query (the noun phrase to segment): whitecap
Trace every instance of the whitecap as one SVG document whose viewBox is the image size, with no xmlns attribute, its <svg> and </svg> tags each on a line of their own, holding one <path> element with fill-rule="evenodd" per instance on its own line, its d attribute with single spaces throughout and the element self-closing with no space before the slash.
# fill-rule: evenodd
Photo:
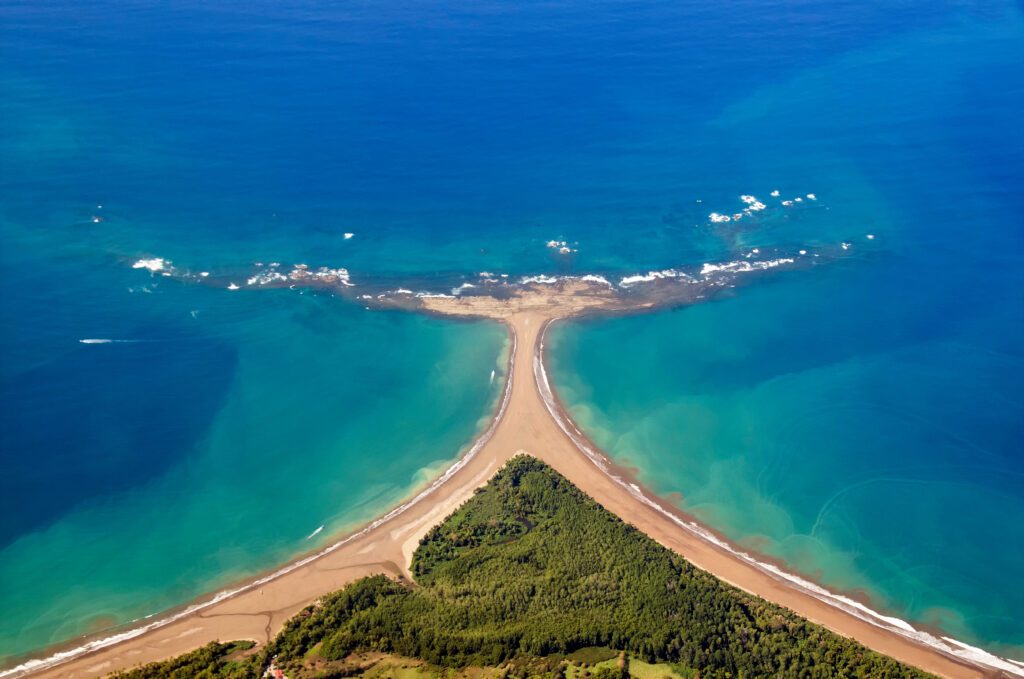
<svg viewBox="0 0 1024 679">
<path fill-rule="evenodd" d="M 276 271 L 266 271 L 254 275 L 247 280 L 246 284 L 250 286 L 255 285 L 264 285 L 275 282 L 288 280 L 288 277 Z"/>
<path fill-rule="evenodd" d="M 559 279 L 555 277 L 543 275 L 532 276 L 524 277 L 520 279 L 520 284 L 552 284 L 557 283 Z"/>
<path fill-rule="evenodd" d="M 587 274 L 579 278 L 581 281 L 597 283 L 613 287 L 612 283 L 602 276 L 593 274 Z"/>
<path fill-rule="evenodd" d="M 739 198 L 749 206 L 743 211 L 749 214 L 752 212 L 766 209 L 766 205 L 758 200 L 754 195 L 743 195 Z"/>
<path fill-rule="evenodd" d="M 792 258 L 779 258 L 772 260 L 767 260 L 752 262 L 744 260 L 740 260 L 719 264 L 705 263 L 702 267 L 700 274 L 705 277 L 717 273 L 737 273 L 764 270 L 795 262 Z"/>
<path fill-rule="evenodd" d="M 160 258 L 144 258 L 138 260 L 132 264 L 132 268 L 139 269 L 146 269 L 154 273 L 162 270 L 171 263 L 170 261 Z"/>
<path fill-rule="evenodd" d="M 659 279 L 686 277 L 684 273 L 675 269 L 667 269 L 659 271 L 650 271 L 645 274 L 636 274 L 621 278 L 619 282 L 619 287 L 628 287 L 637 283 L 650 282 Z"/>
</svg>

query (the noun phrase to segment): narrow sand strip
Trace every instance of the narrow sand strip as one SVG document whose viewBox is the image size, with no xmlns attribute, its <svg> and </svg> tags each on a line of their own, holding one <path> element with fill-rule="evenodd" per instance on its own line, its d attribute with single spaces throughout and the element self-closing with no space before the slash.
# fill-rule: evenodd
<svg viewBox="0 0 1024 679">
<path fill-rule="evenodd" d="M 681 525 L 689 520 L 678 511 L 616 477 L 613 468 L 603 468 L 597 451 L 586 452 L 561 426 L 572 423 L 561 412 L 562 425 L 552 416 L 551 403 L 543 398 L 548 388 L 539 357 L 544 328 L 554 319 L 578 313 L 589 305 L 577 298 L 567 305 L 561 299 L 557 305 L 499 301 L 487 306 L 481 301 L 468 302 L 472 309 L 462 307 L 459 301 L 439 301 L 427 309 L 440 313 L 487 316 L 507 323 L 513 340 L 506 392 L 495 421 L 470 452 L 425 491 L 398 509 L 312 558 L 308 557 L 246 587 L 239 593 L 168 621 L 133 638 L 64 659 L 53 665 L 37 665 L 32 676 L 90 677 L 187 652 L 213 640 L 252 639 L 262 643 L 279 631 L 286 620 L 322 595 L 338 589 L 354 579 L 375 573 L 396 574 L 397 568 L 408 578 L 409 558 L 419 539 L 466 500 L 515 454 L 525 452 L 542 459 L 610 511 L 717 577 L 776 603 L 878 651 L 941 676 L 954 677 L 998 676 L 997 672 L 973 666 L 929 646 L 866 621 L 819 598 L 750 561 L 744 559 Z"/>
</svg>

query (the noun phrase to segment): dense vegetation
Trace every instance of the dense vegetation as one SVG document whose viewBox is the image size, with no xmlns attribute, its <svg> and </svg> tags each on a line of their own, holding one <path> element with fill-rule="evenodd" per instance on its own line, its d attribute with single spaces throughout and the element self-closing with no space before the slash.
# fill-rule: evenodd
<svg viewBox="0 0 1024 679">
<path fill-rule="evenodd" d="M 238 648 L 218 643 L 172 661 L 151 665 L 126 674 L 133 677 L 258 677 L 273 659 L 290 677 L 362 674 L 368 667 L 353 660 L 359 652 L 421 659 L 439 668 L 502 667 L 505 673 L 562 675 L 576 670 L 568 655 L 597 647 L 624 653 L 617 664 L 594 670 L 592 676 L 627 676 L 626 654 L 638 661 L 669 663 L 676 674 L 697 677 L 916 677 L 924 675 L 806 621 L 785 610 L 719 582 L 601 508 L 550 468 L 533 458 L 519 457 L 511 462 L 477 495 L 423 540 L 411 565 L 417 584 L 403 584 L 378 575 L 355 582 L 292 619 L 274 641 L 252 657 L 232 659 Z"/>
</svg>

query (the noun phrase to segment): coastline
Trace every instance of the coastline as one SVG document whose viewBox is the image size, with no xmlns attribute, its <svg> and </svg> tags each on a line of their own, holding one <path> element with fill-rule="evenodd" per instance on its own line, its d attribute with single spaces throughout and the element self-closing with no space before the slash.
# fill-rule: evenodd
<svg viewBox="0 0 1024 679">
<path fill-rule="evenodd" d="M 979 666 L 994 673 L 1000 670 L 1024 677 L 1024 663 L 1005 659 L 942 634 L 940 630 L 912 624 L 900 618 L 882 613 L 871 608 L 865 595 L 862 600 L 849 594 L 834 592 L 788 569 L 784 562 L 732 544 L 724 535 L 702 523 L 669 500 L 658 495 L 638 481 L 635 472 L 616 463 L 579 429 L 548 379 L 543 344 L 547 330 L 556 319 L 552 319 L 544 326 L 535 354 L 535 377 L 552 417 L 591 463 L 628 493 L 666 517 L 682 529 L 718 548 L 723 552 L 760 570 L 783 586 L 790 587 L 844 613 L 885 631 L 934 650 L 972 668 Z M 916 662 L 902 657 L 854 634 L 847 633 L 842 625 L 825 616 L 820 619 L 795 606 L 784 604 L 802 616 L 843 636 L 854 638 L 866 646 L 920 667 Z M 781 601 L 752 589 L 742 580 L 733 581 L 719 570 L 696 561 L 688 554 L 683 554 L 693 563 L 729 584 L 777 603 Z M 640 527 L 646 533 L 674 551 L 680 551 Z"/>
<path fill-rule="evenodd" d="M 428 310 L 449 315 L 484 315 L 505 322 L 511 337 L 506 382 L 495 417 L 469 450 L 421 492 L 360 530 L 256 580 L 143 626 L 1 672 L 0 676 L 92 676 L 185 652 L 213 640 L 252 639 L 261 643 L 277 632 L 286 619 L 320 596 L 364 575 L 381 572 L 408 577 L 408 562 L 422 535 L 466 500 L 513 455 L 525 452 L 545 461 L 612 513 L 722 580 L 795 611 L 802 616 L 887 655 L 938 674 L 953 677 L 998 676 L 998 671 L 980 658 L 960 656 L 970 648 L 956 644 L 945 650 L 899 627 L 921 634 L 905 622 L 875 613 L 862 604 L 840 597 L 737 549 L 636 483 L 628 473 L 619 469 L 577 429 L 550 387 L 543 364 L 543 336 L 553 321 L 579 312 L 581 308 L 539 309 L 531 303 L 483 305 L 478 297 L 473 309 L 435 308 Z M 1004 661 L 1006 671 L 1024 675 L 1024 670 Z M 515 380 L 524 373 L 534 380 Z"/>
<path fill-rule="evenodd" d="M 465 453 L 443 467 L 444 472 L 417 486 L 408 498 L 385 513 L 353 530 L 342 531 L 327 545 L 299 556 L 255 578 L 248 578 L 237 584 L 197 598 L 189 603 L 143 619 L 154 621 L 139 626 L 137 620 L 118 626 L 121 631 L 111 634 L 90 635 L 40 649 L 39 654 L 24 659 L 13 667 L 0 669 L 0 679 L 35 676 L 104 676 L 111 672 L 184 653 L 221 637 L 205 637 L 193 639 L 195 628 L 156 643 L 163 647 L 155 653 L 131 650 L 124 654 L 136 660 L 129 663 L 117 663 L 95 659 L 95 654 L 101 654 L 194 617 L 204 618 L 207 610 L 253 592 L 263 585 L 276 582 L 358 540 L 417 505 L 469 463 L 488 442 L 501 422 L 511 394 L 517 337 L 508 327 L 510 342 L 507 353 L 506 380 L 494 414 L 484 429 L 471 443 Z M 320 591 L 286 615 L 282 609 L 254 613 L 271 618 L 261 634 L 228 632 L 224 639 L 264 642 L 278 632 L 286 620 L 319 597 L 362 577 L 380 573 L 412 579 L 408 567 L 412 553 L 419 541 L 418 536 L 408 551 L 408 558 L 400 562 L 381 560 L 343 566 L 341 570 L 348 571 L 334 588 Z M 422 534 L 455 510 L 470 496 L 471 492 L 455 501 L 451 499 L 436 506 L 431 514 L 443 513 L 431 524 L 422 530 Z M 225 629 L 250 630 L 249 626 L 235 624 Z M 190 639 L 182 644 L 168 644 L 186 637 Z M 489 476 L 477 485 L 489 481 Z M 245 616 L 253 613 L 232 614 Z"/>
</svg>

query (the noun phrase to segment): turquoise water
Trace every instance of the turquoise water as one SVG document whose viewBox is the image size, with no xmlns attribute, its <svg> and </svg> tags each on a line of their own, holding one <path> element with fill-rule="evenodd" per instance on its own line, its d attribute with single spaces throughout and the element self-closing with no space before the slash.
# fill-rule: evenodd
<svg viewBox="0 0 1024 679">
<path fill-rule="evenodd" d="M 799 223 L 780 221 L 736 234 L 746 244 L 829 240 L 858 229 L 876 236 L 869 244 L 855 237 L 847 260 L 811 273 L 789 273 L 720 301 L 671 313 L 556 327 L 550 341 L 553 380 L 581 427 L 616 460 L 636 468 L 639 478 L 726 536 L 838 591 L 854 593 L 878 608 L 1016 658 L 1024 658 L 1024 588 L 1024 468 L 1021 376 L 1024 372 L 1024 318 L 1019 176 L 1024 146 L 1010 103 L 1021 98 L 1021 25 L 1017 16 L 1003 27 L 957 24 L 886 39 L 740 96 L 705 124 L 709 131 L 727 136 L 737 184 L 760 196 L 777 177 L 796 178 L 828 200 L 830 211 Z"/>
<path fill-rule="evenodd" d="M 449 464 L 489 418 L 501 381 L 505 331 L 494 324 L 453 324 L 420 317 L 371 313 L 324 295 L 277 293 L 230 297 L 219 291 L 158 284 L 153 293 L 101 292 L 104 306 L 116 301 L 116 314 L 85 301 L 74 303 L 92 311 L 51 337 L 46 352 L 28 352 L 11 380 L 45 394 L 24 396 L 17 413 L 35 426 L 15 442 L 40 445 L 39 456 L 21 459 L 14 470 L 36 494 L 22 505 L 23 514 L 6 513 L 5 532 L 25 526 L 0 552 L 0 597 L 7 611 L 0 625 L 1 653 L 16 654 L 163 611 L 272 567 L 386 511 Z M 81 345 L 78 335 L 122 340 L 102 345 Z M 83 273 L 74 286 L 84 293 L 90 277 Z"/>
<path fill-rule="evenodd" d="M 479 272 L 626 274 L 742 258 L 754 248 L 838 250 L 838 262 L 768 277 L 678 312 L 555 328 L 551 370 L 560 393 L 597 441 L 714 528 L 838 589 L 859 591 L 881 607 L 1018 658 L 1024 641 L 1019 580 L 1024 576 L 1022 414 L 1024 316 L 1023 197 L 1024 19 L 1016 3 L 637 2 L 376 4 L 71 2 L 0 3 L 0 274 L 0 459 L 8 484 L 0 499 L 0 648 L 4 660 L 175 606 L 251 573 L 263 571 L 380 512 L 466 446 L 495 402 L 505 335 L 498 327 L 368 311 L 324 293 L 294 290 L 228 292 L 130 268 L 141 257 L 162 257 L 193 271 L 240 275 L 264 261 L 349 268 L 355 284 L 472 278 Z M 749 194 L 767 206 L 736 221 L 713 222 L 709 213 L 739 214 Z M 564 239 L 577 251 L 563 256 L 544 244 Z"/>
<path fill-rule="evenodd" d="M 553 378 L 573 417 L 613 458 L 636 469 L 640 479 L 728 537 L 838 591 L 850 592 L 891 613 L 1018 658 L 1024 657 L 1023 590 L 1018 583 L 1024 571 L 1024 424 L 1020 378 L 1024 369 L 1020 187 L 1007 180 L 1022 170 L 1020 136 L 1010 118 L 996 118 L 984 98 L 1010 95 L 976 95 L 982 75 L 1000 73 L 1022 58 L 1019 24 L 958 34 L 951 29 L 921 32 L 822 64 L 811 72 L 740 98 L 707 125 L 735 137 L 734 156 L 745 186 L 768 187 L 772 176 L 800 177 L 829 201 L 829 212 L 801 222 L 782 221 L 737 235 L 747 244 L 828 240 L 858 228 L 877 237 L 853 239 L 848 258 L 810 273 L 790 273 L 718 301 L 669 313 L 556 327 L 550 341 Z M 1002 81 L 1015 98 L 1022 92 L 1016 73 Z M 870 107 L 858 99 L 873 90 Z M 984 116 L 988 127 L 970 125 Z"/>
</svg>

